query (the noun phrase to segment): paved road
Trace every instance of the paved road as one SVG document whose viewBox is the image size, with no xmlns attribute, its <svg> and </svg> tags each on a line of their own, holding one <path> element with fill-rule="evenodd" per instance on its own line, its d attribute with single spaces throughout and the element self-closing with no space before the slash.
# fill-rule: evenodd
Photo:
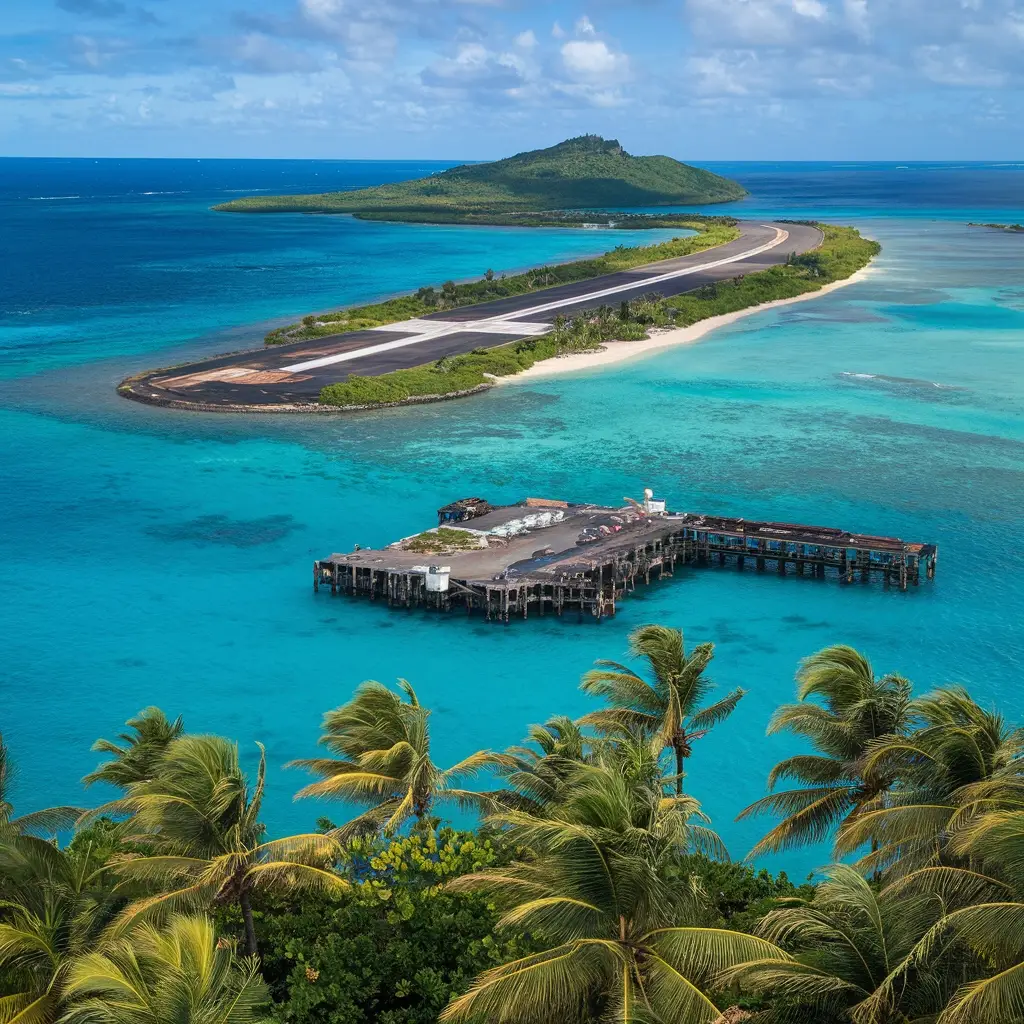
<svg viewBox="0 0 1024 1024">
<path fill-rule="evenodd" d="M 423 318 L 377 328 L 216 357 L 168 371 L 158 371 L 133 379 L 121 393 L 153 404 L 212 407 L 257 406 L 266 408 L 315 402 L 322 386 L 345 380 L 350 373 L 371 376 L 547 332 L 558 315 L 571 316 L 584 309 L 635 298 L 654 291 L 667 296 L 683 293 L 708 284 L 784 263 L 791 253 L 804 253 L 822 242 L 819 229 L 802 225 L 743 222 L 739 239 L 694 255 L 672 259 L 597 278 L 473 306 L 431 314 Z"/>
</svg>

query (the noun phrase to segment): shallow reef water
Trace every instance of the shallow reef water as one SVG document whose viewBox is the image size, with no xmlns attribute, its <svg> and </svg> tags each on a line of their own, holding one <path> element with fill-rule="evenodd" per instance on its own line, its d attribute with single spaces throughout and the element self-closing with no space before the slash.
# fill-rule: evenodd
<svg viewBox="0 0 1024 1024">
<path fill-rule="evenodd" d="M 1016 682 L 1024 656 L 1024 560 L 1019 543 L 1024 465 L 1024 237 L 965 227 L 968 220 L 1021 220 L 1024 171 L 924 166 L 907 175 L 885 166 L 715 165 L 752 189 L 736 212 L 749 217 L 818 216 L 854 224 L 883 243 L 883 254 L 867 279 L 816 300 L 751 315 L 691 345 L 604 370 L 510 384 L 459 402 L 334 418 L 195 416 L 145 408 L 117 399 L 112 386 L 129 370 L 253 341 L 266 323 L 438 279 L 559 259 L 606 247 L 591 233 L 388 226 L 317 217 L 215 217 L 206 208 L 229 189 L 294 187 L 409 176 L 407 166 L 321 165 L 118 168 L 91 188 L 120 198 L 42 202 L 29 196 L 87 194 L 76 162 L 45 169 L 47 191 L 30 189 L 32 168 L 0 160 L 0 221 L 34 230 L 14 276 L 0 278 L 0 487 L 5 497 L 0 545 L 0 726 L 21 769 L 15 801 L 23 807 L 84 799 L 76 781 L 95 764 L 89 745 L 148 703 L 184 716 L 189 728 L 236 736 L 249 764 L 265 742 L 271 769 L 266 818 L 272 830 L 297 829 L 340 808 L 291 802 L 302 777 L 281 766 L 314 750 L 321 712 L 344 701 L 361 680 L 408 678 L 431 708 L 437 761 L 519 741 L 529 723 L 587 709 L 578 678 L 599 657 L 622 659 L 629 630 L 649 620 L 682 626 L 689 642 L 715 641 L 713 680 L 748 690 L 735 715 L 696 745 L 688 782 L 737 857 L 762 835 L 763 823 L 732 819 L 763 791 L 767 770 L 798 744 L 764 732 L 774 707 L 791 697 L 798 660 L 827 643 L 848 642 L 867 652 L 879 672 L 902 671 L 921 689 L 960 682 L 1019 721 L 1024 705 Z M 530 494 L 609 503 L 652 486 L 674 508 L 831 525 L 939 543 L 938 578 L 908 593 L 710 567 L 641 589 L 602 624 L 549 617 L 497 627 L 476 618 L 407 613 L 310 592 L 311 560 L 355 544 L 378 545 L 430 524 L 437 506 L 472 493 L 500 502 Z M 765 861 L 801 876 L 828 857 L 818 848 Z M 188 192 L 142 198 L 171 181 Z M 60 239 L 76 242 L 52 258 Z"/>
</svg>

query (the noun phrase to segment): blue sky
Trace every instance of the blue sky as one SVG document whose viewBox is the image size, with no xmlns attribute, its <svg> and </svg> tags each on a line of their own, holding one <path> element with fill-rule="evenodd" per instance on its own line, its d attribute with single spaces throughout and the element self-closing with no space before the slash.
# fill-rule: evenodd
<svg viewBox="0 0 1024 1024">
<path fill-rule="evenodd" d="M 0 155 L 394 158 L 485 159 L 591 132 L 617 138 L 634 153 L 663 152 L 684 159 L 1019 159 L 1024 157 L 1024 0 L 592 0 L 588 3 L 524 0 L 0 0 Z"/>
</svg>

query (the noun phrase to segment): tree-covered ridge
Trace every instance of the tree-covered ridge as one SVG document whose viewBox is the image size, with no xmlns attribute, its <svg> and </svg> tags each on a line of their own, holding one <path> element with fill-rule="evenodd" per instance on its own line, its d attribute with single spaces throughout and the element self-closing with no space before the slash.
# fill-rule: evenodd
<svg viewBox="0 0 1024 1024">
<path fill-rule="evenodd" d="M 629 665 L 599 662 L 581 688 L 604 705 L 578 720 L 556 715 L 506 752 L 479 751 L 442 770 L 431 757 L 431 715 L 410 686 L 367 683 L 324 718 L 320 742 L 328 756 L 299 764 L 318 779 L 298 795 L 337 801 L 349 825 L 321 818 L 314 834 L 269 839 L 259 818 L 264 768 L 262 750 L 254 784 L 240 767 L 236 745 L 220 737 L 190 733 L 153 707 L 136 716 L 118 742 L 96 744 L 110 758 L 86 778 L 119 788 L 120 800 L 81 814 L 69 843 L 47 834 L 67 825 L 67 811 L 16 816 L 10 792 L 11 763 L 0 741 L 0 1024 L 435 1024 L 549 1024 L 1020 1024 L 1024 1019 L 1024 732 L 956 686 L 917 695 L 907 678 L 877 674 L 865 656 L 846 646 L 829 647 L 805 660 L 797 671 L 797 702 L 780 707 L 769 729 L 792 732 L 799 741 L 768 779 L 779 800 L 756 808 L 783 818 L 769 848 L 830 841 L 846 859 L 802 886 L 733 862 L 683 778 L 708 728 L 725 729 L 743 691 L 713 695 L 710 643 L 686 648 L 681 630 L 648 624 L 631 634 Z M 475 809 L 483 819 L 474 831 L 456 831 L 435 817 L 445 800 Z M 480 769 L 490 774 L 471 790 L 460 787 Z"/>
<path fill-rule="evenodd" d="M 494 162 L 462 165 L 426 178 L 356 190 L 315 195 L 245 197 L 214 207 L 219 210 L 238 212 L 281 212 L 285 211 L 414 214 L 429 211 L 485 214 L 524 211 L 719 203 L 741 199 L 747 194 L 744 188 L 732 180 L 664 156 L 631 156 L 616 141 L 594 136 L 582 136 L 545 149 L 526 152 Z"/>
</svg>

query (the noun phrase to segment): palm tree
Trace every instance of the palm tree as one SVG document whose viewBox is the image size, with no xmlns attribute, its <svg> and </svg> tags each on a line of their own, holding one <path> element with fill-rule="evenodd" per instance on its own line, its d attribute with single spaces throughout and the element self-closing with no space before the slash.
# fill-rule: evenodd
<svg viewBox="0 0 1024 1024">
<path fill-rule="evenodd" d="M 652 755 L 647 744 L 635 745 L 623 764 L 580 764 L 571 777 L 564 802 L 540 817 L 513 810 L 491 815 L 489 823 L 506 827 L 510 846 L 530 850 L 529 859 L 454 880 L 452 889 L 482 891 L 505 909 L 497 927 L 525 931 L 544 946 L 541 951 L 483 972 L 465 994 L 453 1000 L 441 1015 L 442 1022 L 484 1019 L 494 1023 L 543 1020 L 578 1021 L 605 1020 L 708 1024 L 720 1015 L 708 992 L 721 969 L 752 959 L 786 958 L 786 954 L 766 940 L 727 930 L 692 925 L 702 911 L 700 891 L 678 879 L 682 850 L 703 844 L 690 840 L 696 802 L 688 796 L 665 796 L 660 787 L 648 785 Z"/>
<path fill-rule="evenodd" d="M 200 910 L 214 904 L 233 903 L 239 907 L 244 922 L 246 954 L 256 955 L 257 947 L 251 896 L 261 886 L 286 891 L 309 889 L 335 894 L 349 887 L 330 867 L 340 847 L 334 838 L 318 833 L 264 841 L 265 826 L 259 821 L 265 783 L 265 754 L 261 745 L 256 784 L 253 790 L 239 764 L 237 745 L 217 736 L 186 735 L 169 742 L 151 778 L 128 785 L 125 797 L 91 813 L 127 813 L 131 816 L 128 840 L 148 848 L 145 854 L 127 858 L 115 867 L 124 887 L 157 887 L 158 893 L 135 900 L 121 914 L 121 929 L 145 916 L 169 911 Z"/>
<path fill-rule="evenodd" d="M 173 916 L 163 931 L 144 924 L 134 929 L 130 937 L 122 939 L 103 952 L 90 952 L 75 962 L 68 973 L 64 996 L 71 1003 L 60 1024 L 255 1024 L 266 1019 L 270 999 L 255 957 L 239 961 L 229 945 L 218 941 L 212 921 L 204 917 Z"/>
<path fill-rule="evenodd" d="M 50 808 L 15 817 L 11 796 L 16 773 L 9 751 L 0 734 L 0 843 L 9 843 L 21 836 L 48 835 L 70 827 L 81 814 L 81 809 L 65 806 Z"/>
<path fill-rule="evenodd" d="M 301 789 L 295 798 L 316 797 L 371 804 L 370 808 L 335 832 L 339 840 L 381 830 L 391 835 L 413 816 L 421 823 L 426 822 L 436 802 L 453 802 L 469 810 L 491 809 L 494 796 L 457 788 L 457 783 L 486 769 L 510 765 L 511 758 L 487 751 L 476 752 L 445 771 L 438 768 L 430 757 L 429 710 L 421 705 L 412 686 L 406 680 L 398 680 L 404 699 L 379 682 L 369 681 L 360 685 L 351 701 L 325 714 L 320 742 L 334 757 L 295 761 L 291 765 L 306 769 L 322 779 Z"/>
<path fill-rule="evenodd" d="M 837 836 L 836 852 L 844 857 L 869 844 L 872 850 L 857 863 L 863 870 L 884 871 L 890 878 L 930 865 L 962 863 L 949 841 L 974 815 L 993 805 L 991 800 L 1024 785 L 1024 730 L 1008 727 L 1000 715 L 979 706 L 963 688 L 945 688 L 911 702 L 908 715 L 915 727 L 907 737 L 891 736 L 872 745 L 863 761 L 865 773 L 896 780 L 891 790 L 860 815 L 844 823 Z"/>
<path fill-rule="evenodd" d="M 94 751 L 112 755 L 112 759 L 105 762 L 82 780 L 87 787 L 97 782 L 105 782 L 124 790 L 132 784 L 151 779 L 168 745 L 183 735 L 184 727 L 181 716 L 171 722 L 162 710 L 156 707 L 148 707 L 124 724 L 132 731 L 119 734 L 118 738 L 125 744 L 121 747 L 115 742 L 101 738 L 92 746 Z"/>
<path fill-rule="evenodd" d="M 770 999 L 769 1009 L 757 1017 L 766 1024 L 785 1021 L 850 1022 L 861 1024 L 907 1024 L 911 1021 L 933 1020 L 968 974 L 969 962 L 948 947 L 926 967 L 919 961 L 911 978 L 907 973 L 919 939 L 942 913 L 945 904 L 934 890 L 917 885 L 895 885 L 880 891 L 849 866 L 833 865 L 810 899 L 789 898 L 759 921 L 757 934 L 795 954 L 792 960 L 761 959 L 738 965 L 723 973 L 722 983 L 737 983 Z"/>
<path fill-rule="evenodd" d="M 777 764 L 768 777 L 768 789 L 772 791 L 780 780 L 792 779 L 802 784 L 799 788 L 772 793 L 750 805 L 738 817 L 742 819 L 767 813 L 785 816 L 751 851 L 750 858 L 824 840 L 837 826 L 851 822 L 892 786 L 894 775 L 879 768 L 864 768 L 864 758 L 873 743 L 885 737 L 901 736 L 907 728 L 911 685 L 901 676 L 889 674 L 877 679 L 867 659 L 851 647 L 840 645 L 823 649 L 802 662 L 797 674 L 797 703 L 781 706 L 774 715 L 767 729 L 769 736 L 787 730 L 811 742 L 817 753 L 792 756 Z"/>
<path fill-rule="evenodd" d="M 579 721 L 605 735 L 636 734 L 648 737 L 659 751 L 671 749 L 675 756 L 677 793 L 682 794 L 684 762 L 692 753 L 692 744 L 732 713 L 745 691 L 739 688 L 712 705 L 698 708 L 714 685 L 702 675 L 713 657 L 714 644 L 700 644 L 687 656 L 681 630 L 655 625 L 638 627 L 628 638 L 632 655 L 647 660 L 654 681 L 648 682 L 625 666 L 611 661 L 602 661 L 584 676 L 581 687 L 587 693 L 604 698 L 612 706 L 583 716 Z"/>
<path fill-rule="evenodd" d="M 1024 1018 L 1024 828 L 1024 794 L 1018 785 L 1008 800 L 1005 791 L 998 800 L 993 800 L 992 786 L 981 783 L 965 807 L 967 824 L 954 830 L 949 840 L 950 852 L 973 866 L 966 868 L 927 868 L 914 873 L 907 881 L 930 875 L 951 879 L 960 894 L 959 905 L 947 906 L 947 912 L 920 941 L 911 960 L 913 969 L 931 965 L 951 946 L 969 949 L 978 960 L 973 975 L 960 986 L 938 1019 L 941 1024 L 986 1024 L 993 1021 L 1015 1021 Z"/>
<path fill-rule="evenodd" d="M 563 799 L 567 779 L 579 764 L 588 759 L 595 741 L 585 736 L 577 723 L 567 716 L 555 716 L 542 725 L 531 725 L 526 739 L 522 745 L 512 747 L 504 752 L 510 763 L 499 767 L 498 773 L 510 788 L 510 792 L 501 796 L 502 803 L 524 810 L 539 812 Z"/>
<path fill-rule="evenodd" d="M 113 913 L 113 903 L 103 867 L 96 868 L 89 845 L 63 850 L 43 839 L 19 835 L 13 842 L 0 844 L 0 876 L 3 880 L 0 907 L 0 978 L 4 979 L 0 997 L 0 1019 L 6 1024 L 51 1024 L 63 1008 L 68 970 L 73 960 L 102 943 L 103 930 Z"/>
</svg>

